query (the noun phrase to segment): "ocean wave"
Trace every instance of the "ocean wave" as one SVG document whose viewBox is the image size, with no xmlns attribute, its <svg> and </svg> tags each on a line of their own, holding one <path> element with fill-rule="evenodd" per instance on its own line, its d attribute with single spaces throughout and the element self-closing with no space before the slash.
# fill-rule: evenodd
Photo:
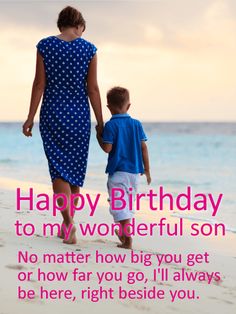
<svg viewBox="0 0 236 314">
<path fill-rule="evenodd" d="M 4 159 L 0 159 L 0 164 L 4 164 L 13 163 L 14 161 L 14 163 L 18 160 L 16 160 L 9 158 L 2 158 Z"/>
<path fill-rule="evenodd" d="M 226 225 L 223 221 L 219 222 L 219 221 L 213 219 L 203 218 L 196 217 L 189 215 L 188 216 L 179 214 L 178 213 L 174 213 L 170 215 L 173 217 L 175 217 L 182 218 L 188 220 L 195 221 L 199 221 L 208 223 L 212 225 L 219 223 L 224 223 L 225 227 L 225 230 L 232 233 L 236 233 L 236 228 L 229 226 Z"/>
<path fill-rule="evenodd" d="M 189 134 L 198 135 L 217 135 L 215 134 L 222 135 L 235 136 L 236 132 L 236 122 L 153 122 L 155 123 L 148 122 L 143 122 L 144 126 L 147 133 L 153 133 L 170 134 L 191 135 Z"/>
<path fill-rule="evenodd" d="M 194 186 L 198 187 L 199 186 L 210 186 L 211 184 L 211 182 L 202 182 L 196 183 L 198 182 L 192 182 L 181 180 L 163 180 L 160 185 L 166 186 L 170 185 L 179 186 L 187 186 L 189 185 L 194 187 Z"/>
</svg>

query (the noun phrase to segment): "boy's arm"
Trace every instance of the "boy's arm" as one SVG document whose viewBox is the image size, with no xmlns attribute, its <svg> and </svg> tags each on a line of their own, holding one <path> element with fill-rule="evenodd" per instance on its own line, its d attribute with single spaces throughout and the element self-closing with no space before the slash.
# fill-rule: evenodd
<svg viewBox="0 0 236 314">
<path fill-rule="evenodd" d="M 145 141 L 142 141 L 141 143 L 142 153 L 144 168 L 144 174 L 145 174 L 147 179 L 147 183 L 150 184 L 151 182 L 150 169 L 149 160 L 148 149 L 146 144 Z"/>
<path fill-rule="evenodd" d="M 101 135 L 97 132 L 97 139 L 100 146 L 104 152 L 109 153 L 110 153 L 110 152 L 112 149 L 112 144 L 108 143 L 104 143 Z"/>
</svg>

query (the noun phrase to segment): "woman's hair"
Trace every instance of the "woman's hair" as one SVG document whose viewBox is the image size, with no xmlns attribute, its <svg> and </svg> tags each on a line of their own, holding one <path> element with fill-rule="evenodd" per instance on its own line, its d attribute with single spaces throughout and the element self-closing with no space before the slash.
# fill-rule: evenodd
<svg viewBox="0 0 236 314">
<path fill-rule="evenodd" d="M 83 26 L 84 29 L 82 30 L 84 31 L 86 27 L 86 23 L 80 11 L 70 6 L 68 6 L 64 8 L 59 14 L 57 22 L 57 26 L 61 32 L 62 28 L 73 27 Z"/>
<path fill-rule="evenodd" d="M 125 88 L 117 86 L 110 89 L 107 93 L 107 101 L 110 106 L 122 109 L 123 107 L 129 99 L 129 91 Z"/>
</svg>

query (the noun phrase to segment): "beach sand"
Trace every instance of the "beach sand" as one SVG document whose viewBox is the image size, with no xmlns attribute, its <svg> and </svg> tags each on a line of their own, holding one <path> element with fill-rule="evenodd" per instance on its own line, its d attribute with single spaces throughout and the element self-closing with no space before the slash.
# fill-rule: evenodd
<svg viewBox="0 0 236 314">
<path fill-rule="evenodd" d="M 153 267 L 144 267 L 141 263 L 133 264 L 129 262 L 131 251 L 119 249 L 117 247 L 117 239 L 111 236 L 103 237 L 98 236 L 90 237 L 78 237 L 77 245 L 65 245 L 58 237 L 43 237 L 41 227 L 44 222 L 60 222 L 60 216 L 53 218 L 45 212 L 23 210 L 17 212 L 15 203 L 16 195 L 15 191 L 16 187 L 20 187 L 22 191 L 28 192 L 29 187 L 33 187 L 35 193 L 51 193 L 51 185 L 38 184 L 34 182 L 24 182 L 0 177 L 1 191 L 0 231 L 0 272 L 1 276 L 0 291 L 1 301 L 0 314 L 33 313 L 112 313 L 182 313 L 221 313 L 230 314 L 236 312 L 236 275 L 235 271 L 236 259 L 236 235 L 228 232 L 225 237 L 202 237 L 194 238 L 189 236 L 177 237 L 135 237 L 133 245 L 135 253 L 140 254 L 140 252 L 157 254 L 178 253 L 185 255 L 189 253 L 201 253 L 208 252 L 210 256 L 210 263 L 196 265 L 190 268 L 184 264 L 172 263 L 166 263 L 163 267 L 168 269 L 170 277 L 177 271 L 191 271 L 220 272 L 221 280 L 209 284 L 205 281 L 190 282 L 156 281 L 151 280 Z M 118 285 L 127 290 L 145 286 L 150 289 L 154 287 L 164 291 L 166 296 L 164 300 L 157 299 L 153 300 L 119 300 L 116 293 L 114 300 L 102 300 L 98 302 L 93 302 L 77 297 L 75 301 L 67 300 L 50 300 L 40 299 L 37 293 L 42 285 L 45 289 L 71 289 L 75 295 L 79 296 L 82 288 L 98 288 L 98 284 L 94 278 L 88 283 L 69 280 L 68 282 L 38 282 L 35 274 L 38 268 L 45 272 L 71 272 L 75 267 L 84 272 L 101 272 L 105 271 L 122 272 L 126 276 L 128 272 L 144 272 L 149 281 L 145 284 L 133 285 L 124 282 L 107 282 L 103 284 L 103 288 L 118 290 Z M 109 264 L 95 263 L 93 257 L 88 264 L 43 264 L 41 260 L 35 264 L 17 264 L 17 254 L 18 250 L 38 254 L 40 258 L 44 253 L 61 253 L 72 252 L 94 255 L 96 250 L 104 254 L 126 254 L 127 260 L 124 264 L 113 262 Z M 31 237 L 16 237 L 14 223 L 18 219 L 22 222 L 33 222 L 36 228 L 36 233 Z M 171 302 L 168 291 L 176 289 L 194 290 L 200 299 L 191 300 L 185 299 Z M 102 222 L 111 223 L 112 219 L 109 214 L 106 199 L 107 195 L 104 194 L 100 203 L 101 207 L 92 222 Z M 36 297 L 32 300 L 17 300 L 17 286 L 36 290 Z M 155 220 L 155 216 L 149 212 L 139 212 L 136 216 L 138 222 Z M 30 281 L 20 283 L 17 279 L 19 271 L 34 272 Z M 75 218 L 76 222 L 90 222 L 87 211 L 80 211 Z M 169 215 L 167 219 L 174 223 L 179 218 Z M 96 195 L 99 191 L 81 191 Z M 189 228 L 190 221 L 186 220 L 185 228 Z"/>
</svg>

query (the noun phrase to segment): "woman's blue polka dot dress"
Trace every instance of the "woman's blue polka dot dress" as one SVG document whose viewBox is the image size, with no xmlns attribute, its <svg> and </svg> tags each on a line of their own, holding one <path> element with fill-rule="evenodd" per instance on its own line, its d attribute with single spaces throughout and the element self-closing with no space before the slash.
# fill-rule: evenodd
<svg viewBox="0 0 236 314">
<path fill-rule="evenodd" d="M 49 169 L 52 181 L 56 178 L 61 178 L 68 182 L 74 186 L 83 186 L 87 166 L 87 162 L 90 134 L 90 111 L 87 93 L 86 82 L 89 64 L 97 49 L 93 44 L 82 38 L 77 38 L 69 42 L 62 40 L 55 36 L 50 36 L 40 40 L 36 46 L 44 61 L 46 76 L 46 87 L 44 92 L 42 104 L 40 112 L 40 122 L 39 126 L 45 153 L 48 160 Z"/>
</svg>

